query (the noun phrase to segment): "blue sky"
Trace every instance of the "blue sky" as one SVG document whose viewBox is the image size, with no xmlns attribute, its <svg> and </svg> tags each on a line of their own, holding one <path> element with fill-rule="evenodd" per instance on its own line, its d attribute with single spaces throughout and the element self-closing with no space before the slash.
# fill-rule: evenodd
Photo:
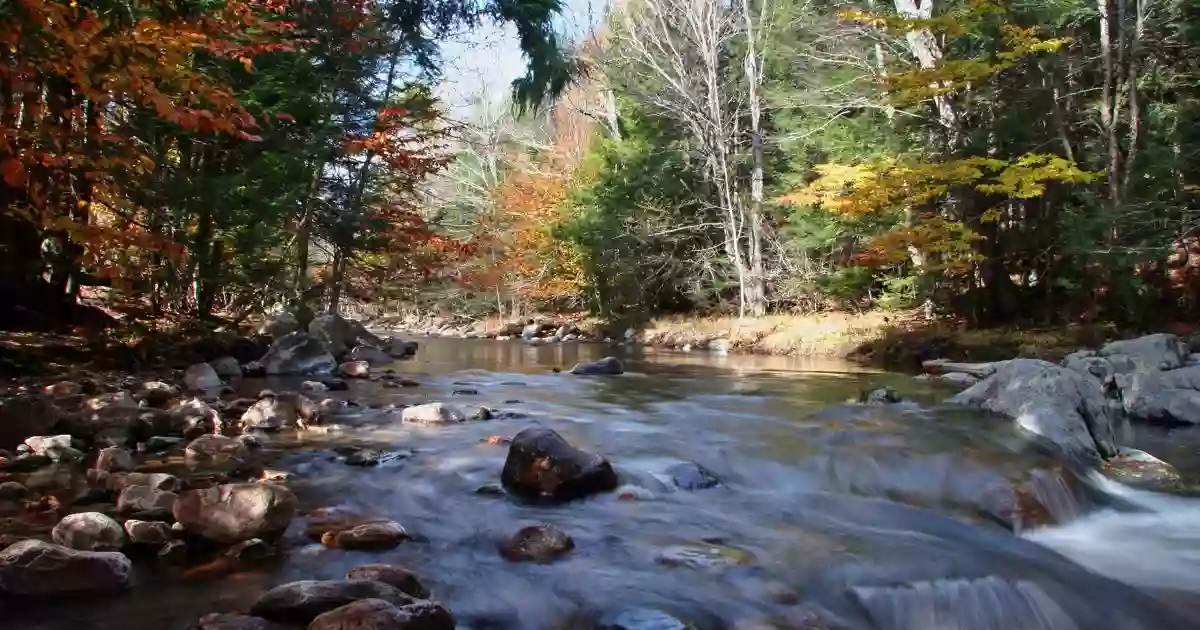
<svg viewBox="0 0 1200 630">
<path fill-rule="evenodd" d="M 493 100 L 503 98 L 508 92 L 511 81 L 523 72 L 524 62 L 517 45 L 515 32 L 512 28 L 487 25 L 475 30 L 456 40 L 446 42 L 441 47 L 443 62 L 444 81 L 436 91 L 448 107 L 451 118 L 464 119 L 469 111 L 468 103 L 479 94 Z M 593 20 L 600 20 L 607 0 L 563 0 L 565 6 L 557 28 L 562 36 L 574 40 L 589 30 L 589 13 Z"/>
</svg>

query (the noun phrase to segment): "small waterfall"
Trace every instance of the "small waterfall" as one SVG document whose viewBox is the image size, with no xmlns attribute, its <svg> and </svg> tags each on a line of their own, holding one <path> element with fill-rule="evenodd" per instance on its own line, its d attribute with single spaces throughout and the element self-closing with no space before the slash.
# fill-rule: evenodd
<svg viewBox="0 0 1200 630">
<path fill-rule="evenodd" d="M 1102 575 L 1137 586 L 1200 593 L 1200 504 L 1200 500 L 1134 489 L 1110 480 L 1097 473 L 1091 473 L 1088 480 L 1102 491 L 1142 511 L 1101 510 L 1060 526 L 1030 531 L 1023 534 L 1025 538 L 1049 548 Z"/>
<path fill-rule="evenodd" d="M 893 587 L 855 587 L 853 593 L 879 630 L 1078 630 L 1078 626 L 1057 603 L 1036 584 L 1025 581 L 1010 581 L 994 576 L 971 580 L 953 579 L 919 582 Z"/>
</svg>

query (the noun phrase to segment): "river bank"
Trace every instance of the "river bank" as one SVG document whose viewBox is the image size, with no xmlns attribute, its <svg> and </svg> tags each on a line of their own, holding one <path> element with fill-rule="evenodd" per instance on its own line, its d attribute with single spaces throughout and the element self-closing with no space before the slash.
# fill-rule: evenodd
<svg viewBox="0 0 1200 630">
<path fill-rule="evenodd" d="M 519 339 L 530 343 L 597 342 L 642 346 L 690 352 L 745 353 L 824 358 L 842 358 L 897 369 L 918 370 L 922 361 L 938 358 L 965 361 L 987 361 L 1018 357 L 1058 360 L 1081 347 L 1091 347 L 1122 336 L 1134 336 L 1109 325 L 1071 326 L 1031 328 L 1004 327 L 972 329 L 958 322 L 927 318 L 921 310 L 774 315 L 760 318 L 669 316 L 655 318 L 640 326 L 617 326 L 583 314 L 535 315 L 517 320 L 495 317 L 478 320 L 387 316 L 370 319 L 372 327 L 430 338 L 464 338 Z"/>
</svg>

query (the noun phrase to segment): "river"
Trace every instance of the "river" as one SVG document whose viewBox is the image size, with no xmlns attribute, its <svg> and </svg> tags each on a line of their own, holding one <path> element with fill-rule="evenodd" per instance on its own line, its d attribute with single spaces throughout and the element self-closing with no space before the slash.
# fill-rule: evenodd
<svg viewBox="0 0 1200 630">
<path fill-rule="evenodd" d="M 582 628 L 602 612 L 632 605 L 662 609 L 701 628 L 844 628 L 879 630 L 1144 630 L 1200 628 L 1200 510 L 1198 501 L 1134 491 L 1099 479 L 1076 479 L 1051 459 L 1030 450 L 1006 422 L 970 411 L 938 407 L 949 392 L 904 375 L 781 357 L 668 353 L 625 356 L 628 373 L 617 377 L 578 377 L 550 371 L 612 351 L 601 345 L 528 346 L 519 342 L 425 340 L 416 358 L 396 364 L 396 370 L 422 383 L 418 388 L 384 389 L 377 382 L 357 381 L 338 395 L 369 407 L 365 412 L 333 419 L 347 427 L 344 432 L 273 439 L 274 467 L 288 472 L 305 509 L 339 505 L 399 522 L 416 538 L 389 552 L 328 550 L 305 539 L 302 518 L 293 523 L 277 562 L 215 579 L 185 581 L 142 567 L 130 592 L 100 600 L 10 610 L 4 628 L 140 630 L 185 629 L 205 612 L 245 610 L 266 588 L 296 579 L 338 579 L 355 566 L 377 562 L 401 564 L 414 571 L 455 614 L 460 628 L 510 630 Z M 560 506 L 526 505 L 479 489 L 497 484 L 508 447 L 485 443 L 489 435 L 511 436 L 531 424 L 552 427 L 575 445 L 610 458 L 628 488 Z M 495 542 L 526 524 L 553 523 L 574 538 L 576 549 L 552 564 L 513 564 L 498 555 Z M 400 425 L 386 406 L 431 401 L 492 408 L 524 416 L 435 428 Z M 1194 475 L 1200 435 L 1138 428 L 1125 436 L 1135 445 L 1171 446 L 1163 456 Z M 721 481 L 720 487 L 688 491 L 675 488 L 663 471 L 676 462 L 697 462 Z M 396 457 L 373 469 L 347 466 L 331 450 L 342 443 L 388 449 Z M 919 405 L 870 407 L 842 404 L 863 391 L 887 385 Z M 245 381 L 243 390 L 296 388 L 298 381 Z M 679 565 L 680 556 L 705 561 Z"/>
</svg>

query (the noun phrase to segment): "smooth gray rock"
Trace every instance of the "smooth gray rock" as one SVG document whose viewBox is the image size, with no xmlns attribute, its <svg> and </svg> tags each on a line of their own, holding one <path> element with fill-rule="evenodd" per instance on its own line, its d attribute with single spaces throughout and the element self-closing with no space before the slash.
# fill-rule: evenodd
<svg viewBox="0 0 1200 630">
<path fill-rule="evenodd" d="M 456 407 L 438 402 L 440 403 L 429 403 L 405 408 L 401 413 L 401 420 L 406 423 L 435 424 L 462 423 L 466 420 L 465 414 Z"/>
<path fill-rule="evenodd" d="M 369 580 L 347 580 L 313 581 L 309 580 L 293 582 L 276 587 L 265 593 L 251 608 L 251 614 L 273 621 L 295 624 L 309 624 L 319 615 L 360 600 L 373 599 L 381 600 L 398 607 L 416 603 L 418 600 L 387 584 Z"/>
<path fill-rule="evenodd" d="M 1136 338 L 1111 342 L 1102 347 L 1098 352 L 1099 356 L 1103 357 L 1126 356 L 1143 369 L 1156 370 L 1173 370 L 1186 364 L 1189 354 L 1187 344 L 1175 335 L 1167 333 L 1159 333 Z"/>
<path fill-rule="evenodd" d="M 97 512 L 86 512 L 67 515 L 52 529 L 52 538 L 56 544 L 79 551 L 118 551 L 125 545 L 125 534 L 121 524 L 105 514 Z"/>
<path fill-rule="evenodd" d="M 1115 376 L 1115 381 L 1121 393 L 1121 399 L 1124 410 L 1131 418 L 1149 422 L 1171 424 L 1200 424 L 1200 366 L 1190 366 L 1168 371 L 1140 371 Z"/>
<path fill-rule="evenodd" d="M 571 374 L 578 375 L 619 375 L 624 373 L 624 368 L 620 360 L 614 357 L 606 357 L 595 361 L 576 364 L 570 371 Z"/>
<path fill-rule="evenodd" d="M 269 483 L 240 483 L 182 492 L 174 503 L 173 514 L 176 521 L 187 531 L 219 543 L 232 544 L 255 538 L 273 541 L 283 533 L 297 513 L 298 501 L 294 494 L 285 487 Z"/>
<path fill-rule="evenodd" d="M 190 366 L 186 369 L 183 378 L 184 385 L 185 389 L 192 391 L 206 391 L 219 388 L 223 385 L 220 377 L 212 366 L 207 363 L 198 363 Z"/>
<path fill-rule="evenodd" d="M 1034 436 L 1048 446 L 1070 457 L 1092 460 L 1116 454 L 1114 431 L 1101 384 L 1096 379 L 1048 362 L 1031 359 L 1015 359 L 1002 364 L 994 374 L 951 399 L 952 403 L 973 406 L 1012 418 L 1020 429 Z"/>
<path fill-rule="evenodd" d="M 231 356 L 224 356 L 216 359 L 208 363 L 219 377 L 232 379 L 239 378 L 243 376 L 242 367 L 236 358 Z"/>
<path fill-rule="evenodd" d="M 0 550 L 0 595 L 43 597 L 86 592 L 108 592 L 120 590 L 128 584 L 131 568 L 130 559 L 118 552 L 97 552 L 79 551 L 37 540 L 24 540 Z"/>
</svg>

